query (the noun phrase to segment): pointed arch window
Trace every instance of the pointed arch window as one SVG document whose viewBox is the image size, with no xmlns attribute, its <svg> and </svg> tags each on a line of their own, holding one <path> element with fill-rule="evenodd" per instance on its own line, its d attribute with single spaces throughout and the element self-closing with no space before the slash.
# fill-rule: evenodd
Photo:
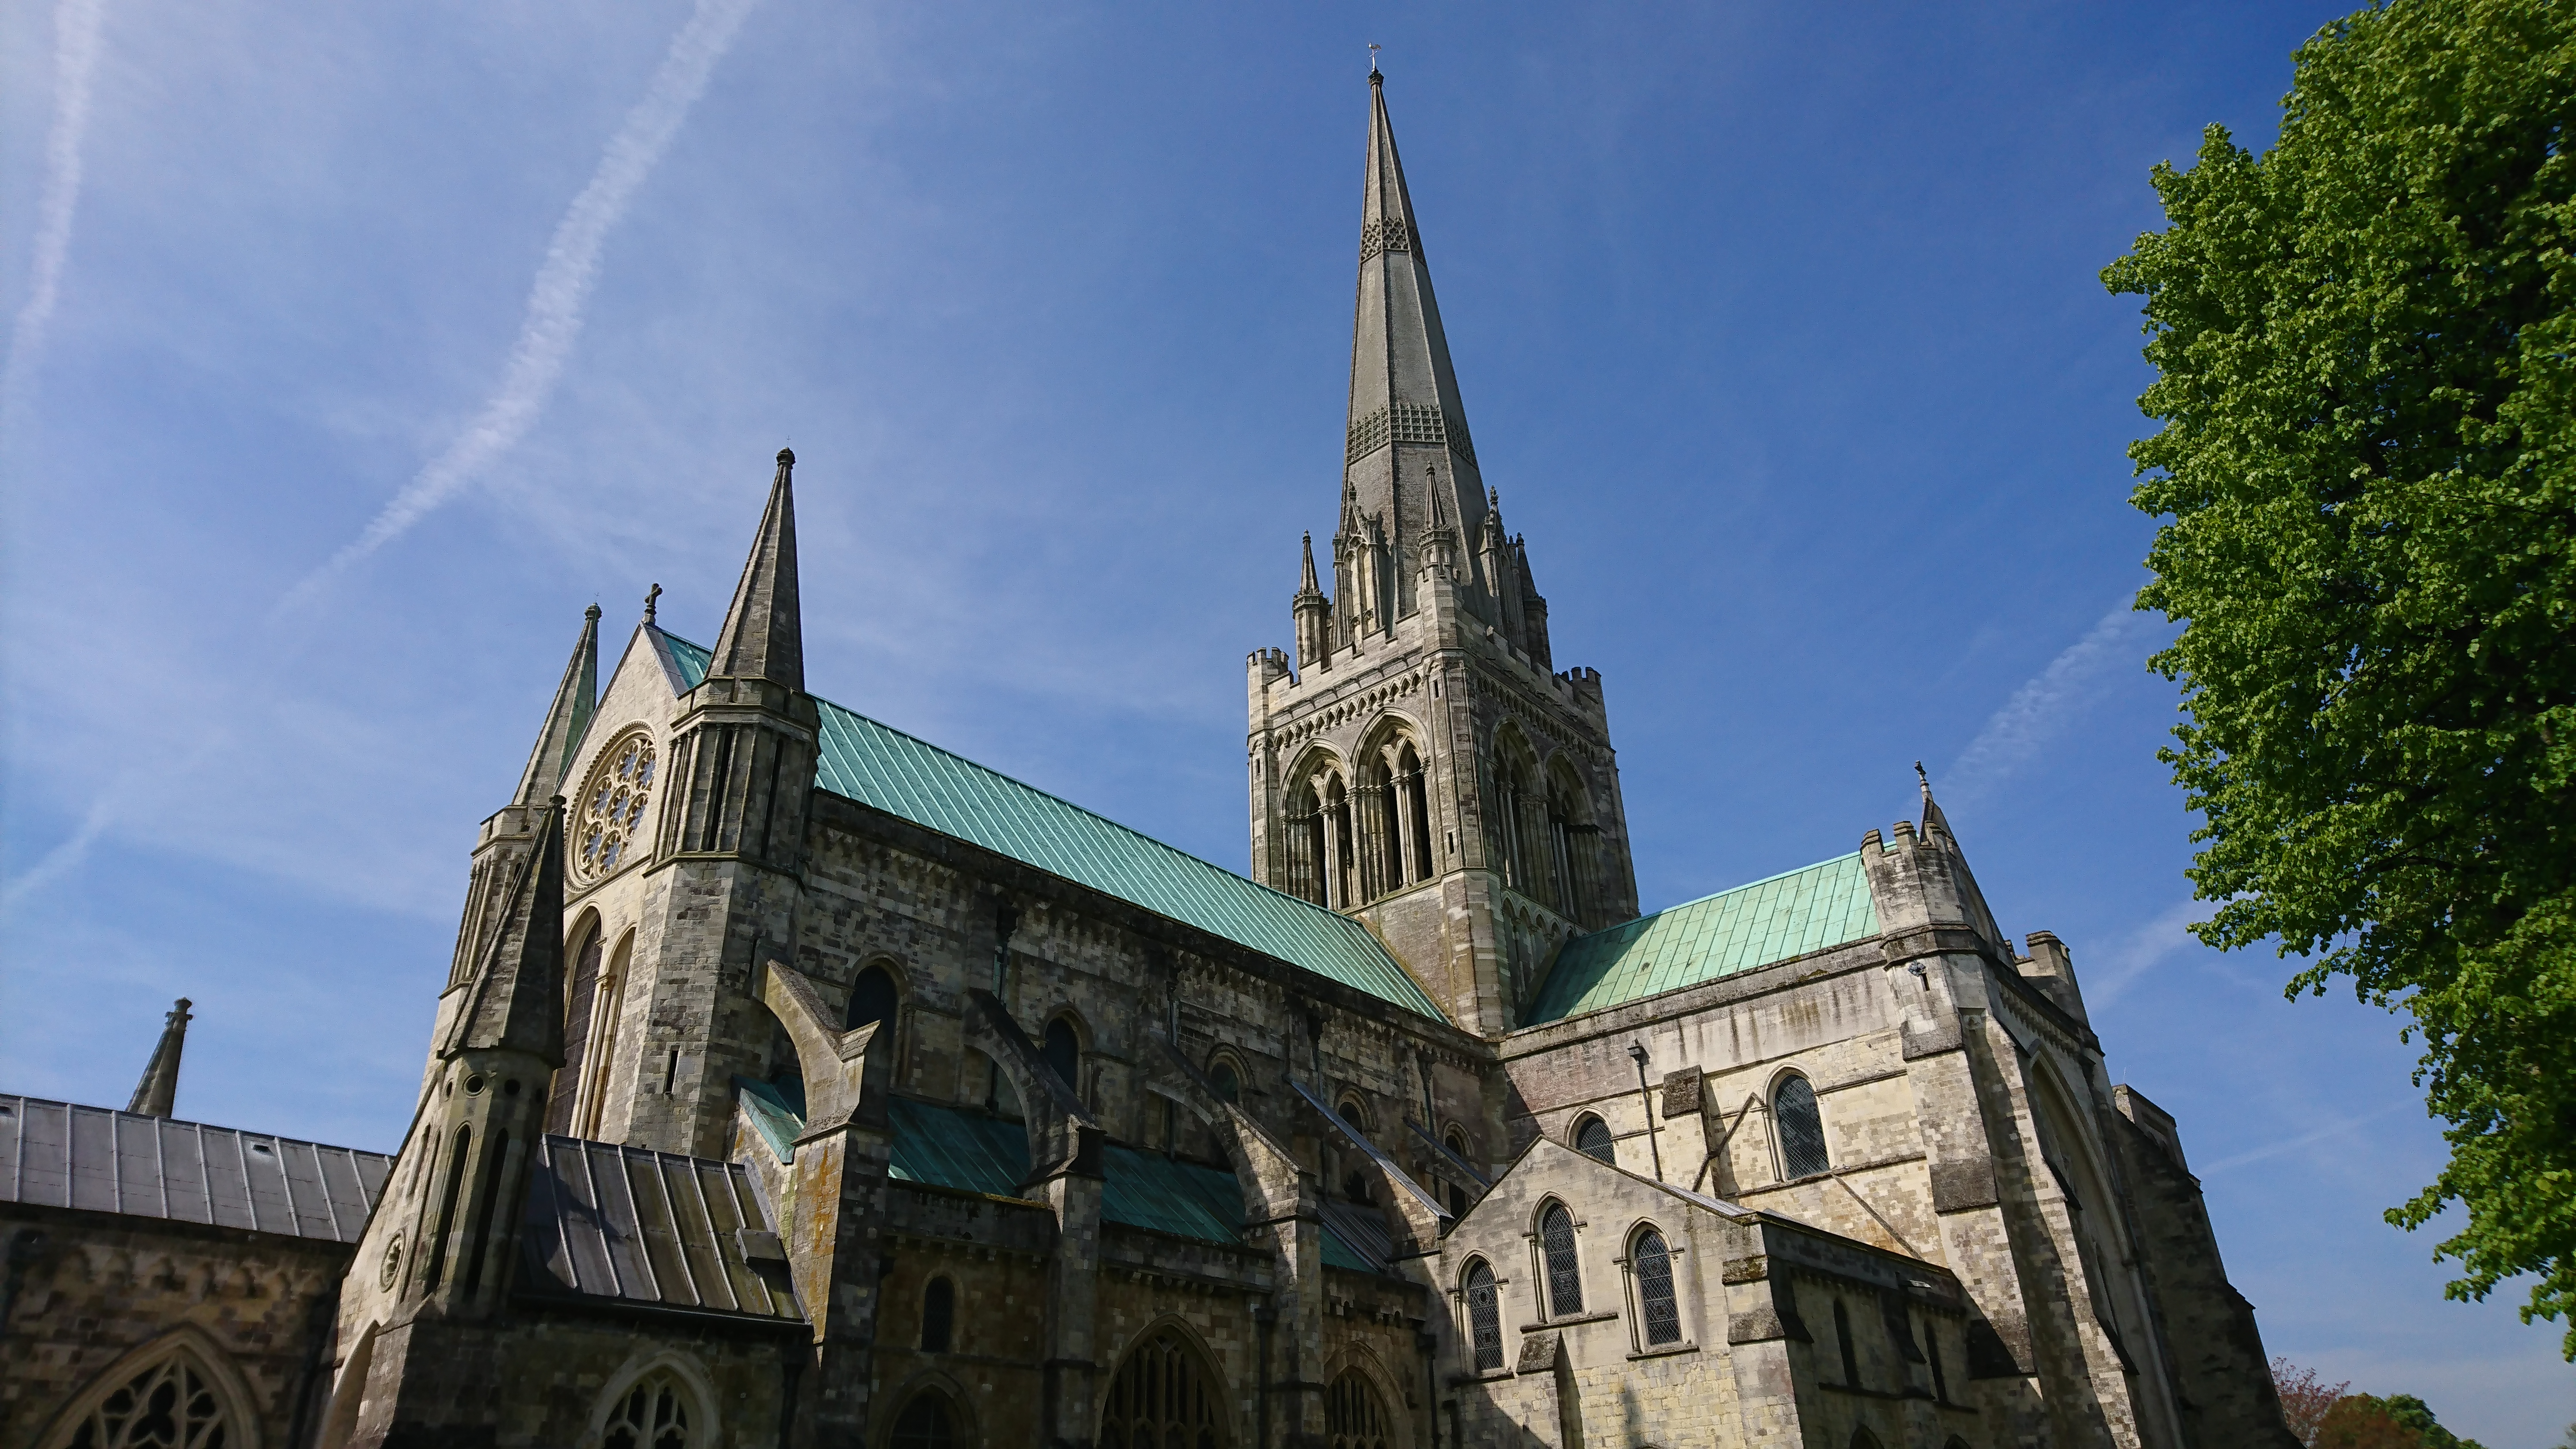
<svg viewBox="0 0 2576 1449">
<path fill-rule="evenodd" d="M 1130 1353 L 1113 1381 L 1104 1402 L 1100 1449 L 1222 1449 L 1224 1437 L 1222 1406 L 1226 1400 L 1224 1386 L 1181 1334 L 1167 1328 Z"/>
<path fill-rule="evenodd" d="M 1049 1022 L 1045 1030 L 1042 1052 L 1047 1063 L 1077 1097 L 1081 1090 L 1079 1078 L 1081 1049 L 1078 1036 L 1070 1019 L 1060 1016 Z"/>
<path fill-rule="evenodd" d="M 1862 1387 L 1857 1352 L 1846 1305 L 1838 1298 L 1833 1304 L 1833 1324 L 1838 1345 L 1844 1385 L 1853 1388 Z"/>
<path fill-rule="evenodd" d="M 891 1438 L 892 1449 L 952 1449 L 957 1442 L 956 1413 L 945 1395 L 936 1389 L 924 1388 L 909 1401 L 895 1421 Z"/>
<path fill-rule="evenodd" d="M 1549 1317 L 1556 1318 L 1579 1316 L 1584 1310 L 1575 1228 L 1571 1214 L 1562 1203 L 1551 1202 L 1542 1213 L 1540 1221 L 1540 1245 L 1545 1264 Z"/>
<path fill-rule="evenodd" d="M 675 1374 L 665 1369 L 644 1376 L 623 1394 L 611 1412 L 601 1442 L 604 1449 L 689 1449 L 694 1442 L 691 1396 Z"/>
<path fill-rule="evenodd" d="M 119 1371 L 122 1379 L 58 1430 L 47 1449 L 223 1449 L 241 1442 L 248 1428 L 243 1414 L 208 1365 L 184 1344 L 137 1371 Z"/>
<path fill-rule="evenodd" d="M 1665 1241 L 1658 1230 L 1649 1228 L 1640 1233 L 1630 1253 L 1637 1289 L 1639 1313 L 1644 1341 L 1649 1347 L 1680 1343 L 1682 1336 L 1671 1254 Z"/>
<path fill-rule="evenodd" d="M 1370 1380 L 1357 1370 L 1345 1370 L 1329 1387 L 1327 1399 L 1327 1426 L 1331 1449 L 1392 1449 L 1395 1442 L 1383 1402 Z"/>
<path fill-rule="evenodd" d="M 574 1131 L 599 994 L 604 933 L 596 920 L 592 922 L 575 956 L 575 965 L 567 992 L 562 1065 L 553 1075 L 548 1104 L 547 1131 L 563 1135 Z"/>
<path fill-rule="evenodd" d="M 892 972 L 881 964 L 872 964 L 862 970 L 854 980 L 846 1008 L 844 1030 L 854 1030 L 873 1023 L 891 1022 L 896 1014 L 900 999 L 898 987 Z"/>
<path fill-rule="evenodd" d="M 1219 1098 L 1229 1103 L 1239 1102 L 1241 1093 L 1241 1075 L 1234 1062 L 1228 1059 L 1220 1059 L 1211 1065 L 1209 1072 L 1210 1082 Z"/>
<path fill-rule="evenodd" d="M 1792 1180 L 1830 1171 L 1831 1167 L 1816 1094 L 1810 1082 L 1803 1076 L 1793 1074 L 1784 1078 L 1773 1093 L 1773 1114 L 1777 1129 L 1783 1179 Z"/>
<path fill-rule="evenodd" d="M 1616 1165 L 1615 1145 L 1612 1133 L 1601 1117 L 1587 1113 L 1577 1124 L 1573 1144 L 1578 1151 L 1601 1162 Z"/>
<path fill-rule="evenodd" d="M 924 1290 L 922 1310 L 921 1348 L 924 1353 L 948 1353 L 952 1349 L 955 1313 L 955 1290 L 953 1280 L 943 1275 L 932 1279 Z"/>
<path fill-rule="evenodd" d="M 643 826 L 651 798 L 658 764 L 654 744 L 649 735 L 639 731 L 612 745 L 600 758 L 575 805 L 578 819 L 572 833 L 575 874 L 585 879 L 600 879 L 645 854 Z"/>
<path fill-rule="evenodd" d="M 1471 1205 L 1467 1188 L 1453 1181 L 1446 1184 L 1448 1201 L 1453 1217 L 1463 1217 Z M 1453 1126 L 1443 1140 L 1450 1151 L 1461 1163 L 1469 1160 L 1468 1144 L 1463 1133 Z"/>
<path fill-rule="evenodd" d="M 1471 1262 L 1465 1275 L 1463 1289 L 1475 1369 L 1479 1372 L 1496 1371 L 1504 1366 L 1497 1282 L 1488 1264 L 1480 1259 Z"/>
</svg>

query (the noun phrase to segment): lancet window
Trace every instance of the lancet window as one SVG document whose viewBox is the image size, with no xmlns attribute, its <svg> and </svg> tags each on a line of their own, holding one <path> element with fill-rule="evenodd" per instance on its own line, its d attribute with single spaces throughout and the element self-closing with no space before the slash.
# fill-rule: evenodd
<svg viewBox="0 0 2576 1449">
<path fill-rule="evenodd" d="M 1644 1343 L 1650 1347 L 1679 1343 L 1682 1337 L 1676 1290 L 1669 1248 L 1659 1231 L 1649 1227 L 1639 1234 L 1630 1252 Z"/>
<path fill-rule="evenodd" d="M 554 1075 L 549 1097 L 547 1127 L 550 1132 L 565 1134 L 574 1132 L 598 1000 L 602 965 L 602 931 L 595 919 L 588 927 L 575 957 L 575 965 L 566 996 L 566 1019 L 563 1038 L 563 1062 Z"/>
<path fill-rule="evenodd" d="M 1395 1441 L 1382 1400 L 1370 1380 L 1357 1370 L 1347 1370 L 1334 1380 L 1327 1394 L 1327 1428 L 1332 1449 L 1392 1449 Z"/>
<path fill-rule="evenodd" d="M 1783 1078 L 1773 1094 L 1773 1115 L 1776 1126 L 1783 1179 L 1796 1179 L 1830 1171 L 1830 1163 L 1816 1095 L 1807 1078 L 1794 1074 Z"/>
<path fill-rule="evenodd" d="M 1551 1202 L 1541 1213 L 1539 1239 L 1545 1270 L 1549 1317 L 1560 1318 L 1580 1315 L 1584 1308 L 1574 1223 L 1568 1210 L 1560 1203 Z"/>
<path fill-rule="evenodd" d="M 1502 1369 L 1504 1361 L 1496 1278 L 1487 1263 L 1480 1259 L 1470 1263 L 1463 1281 L 1463 1296 L 1468 1319 L 1475 1367 L 1479 1373 Z"/>
<path fill-rule="evenodd" d="M 1113 1381 L 1104 1402 L 1100 1443 L 1103 1449 L 1220 1449 L 1224 1441 L 1221 1407 L 1225 1398 L 1223 1388 L 1188 1342 L 1176 1331 L 1166 1329 L 1132 1352 Z"/>
</svg>

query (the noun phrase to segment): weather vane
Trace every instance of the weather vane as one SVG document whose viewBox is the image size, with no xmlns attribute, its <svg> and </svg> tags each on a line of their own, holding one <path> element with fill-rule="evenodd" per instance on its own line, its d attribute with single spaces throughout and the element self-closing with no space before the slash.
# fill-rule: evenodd
<svg viewBox="0 0 2576 1449">
<path fill-rule="evenodd" d="M 1378 53 L 1381 48 L 1378 43 L 1371 42 L 1367 45 L 1371 53 L 1371 71 L 1373 75 L 1379 73 L 1378 60 Z"/>
</svg>

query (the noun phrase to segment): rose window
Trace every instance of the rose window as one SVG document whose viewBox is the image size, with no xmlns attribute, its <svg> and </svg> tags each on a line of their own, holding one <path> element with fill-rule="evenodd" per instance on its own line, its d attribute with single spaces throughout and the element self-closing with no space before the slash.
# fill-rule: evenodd
<svg viewBox="0 0 2576 1449">
<path fill-rule="evenodd" d="M 650 738 L 639 734 L 613 746 L 596 769 L 578 804 L 579 820 L 575 832 L 576 863 L 582 874 L 597 877 L 613 872 L 641 850 L 641 832 L 655 775 L 656 759 Z"/>
</svg>

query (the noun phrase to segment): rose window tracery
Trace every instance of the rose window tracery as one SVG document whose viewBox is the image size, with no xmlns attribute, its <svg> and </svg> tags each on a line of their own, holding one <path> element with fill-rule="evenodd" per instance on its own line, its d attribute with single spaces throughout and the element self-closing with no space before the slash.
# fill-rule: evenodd
<svg viewBox="0 0 2576 1449">
<path fill-rule="evenodd" d="M 579 818 L 574 833 L 575 866 L 582 875 L 596 877 L 612 873 L 644 849 L 642 829 L 648 810 L 657 762 L 651 738 L 640 734 L 620 742 L 603 756 L 578 802 Z"/>
</svg>

